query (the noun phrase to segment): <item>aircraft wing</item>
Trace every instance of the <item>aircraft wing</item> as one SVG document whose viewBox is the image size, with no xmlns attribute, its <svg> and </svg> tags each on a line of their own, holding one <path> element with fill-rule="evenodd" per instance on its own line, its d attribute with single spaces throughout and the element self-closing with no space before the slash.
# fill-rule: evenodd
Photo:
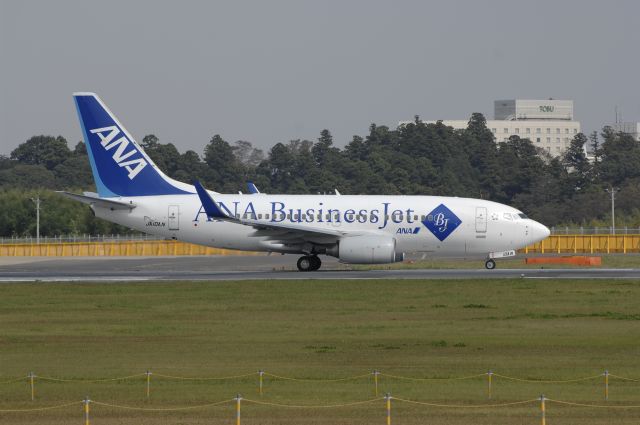
<svg viewBox="0 0 640 425">
<path fill-rule="evenodd" d="M 256 231 L 252 236 L 265 236 L 272 240 L 287 243 L 311 242 L 320 243 L 331 243 L 345 236 L 354 236 L 365 232 L 346 232 L 334 229 L 319 229 L 302 224 L 261 222 L 254 220 L 243 219 L 228 215 L 219 208 L 204 187 L 197 180 L 194 185 L 202 203 L 204 210 L 209 217 L 254 227 Z"/>
<path fill-rule="evenodd" d="M 102 198 L 100 198 L 97 194 L 93 194 L 89 192 L 86 192 L 82 195 L 64 191 L 58 191 L 57 193 L 69 198 L 86 204 L 93 205 L 114 210 L 127 209 L 132 209 L 136 208 L 136 204 L 123 202 Z"/>
</svg>

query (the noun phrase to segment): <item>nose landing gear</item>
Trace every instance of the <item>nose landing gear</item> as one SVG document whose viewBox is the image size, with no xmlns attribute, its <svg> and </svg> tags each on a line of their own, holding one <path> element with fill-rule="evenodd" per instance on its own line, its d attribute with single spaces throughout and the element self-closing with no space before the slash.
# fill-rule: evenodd
<svg viewBox="0 0 640 425">
<path fill-rule="evenodd" d="M 320 258 L 316 255 L 306 255 L 299 258 L 297 262 L 297 266 L 298 270 L 303 272 L 312 271 L 317 271 L 321 266 L 321 262 Z"/>
<path fill-rule="evenodd" d="M 496 265 L 495 261 L 492 259 L 488 259 L 485 263 L 485 268 L 489 270 L 491 270 L 495 269 Z"/>
</svg>

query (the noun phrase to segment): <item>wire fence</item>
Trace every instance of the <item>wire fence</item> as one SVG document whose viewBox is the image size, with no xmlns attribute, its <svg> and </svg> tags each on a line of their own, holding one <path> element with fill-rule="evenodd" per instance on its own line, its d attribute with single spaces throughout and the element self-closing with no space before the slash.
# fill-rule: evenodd
<svg viewBox="0 0 640 425">
<path fill-rule="evenodd" d="M 116 377 L 82 378 L 57 377 L 35 374 L 33 371 L 22 377 L 6 377 L 0 384 L 11 385 L 24 381 L 28 382 L 31 393 L 31 400 L 35 402 L 35 386 L 37 381 L 46 381 L 63 384 L 68 383 L 98 384 L 103 383 L 118 383 L 144 377 L 146 398 L 151 397 L 151 378 L 179 381 L 237 381 L 257 377 L 260 399 L 244 398 L 240 393 L 230 399 L 180 406 L 139 406 L 123 403 L 92 400 L 88 396 L 83 400 L 66 402 L 55 405 L 37 406 L 25 408 L 8 408 L 0 409 L 0 414 L 19 414 L 63 409 L 78 406 L 78 415 L 82 414 L 85 425 L 90 425 L 92 418 L 91 406 L 115 410 L 138 411 L 144 413 L 183 412 L 228 405 L 235 405 L 235 424 L 241 425 L 243 402 L 278 409 L 312 409 L 321 410 L 373 405 L 373 409 L 379 409 L 381 418 L 385 416 L 387 425 L 391 425 L 392 411 L 392 404 L 405 404 L 431 409 L 474 410 L 511 408 L 515 407 L 520 408 L 530 405 L 537 405 L 539 420 L 542 425 L 546 425 L 546 417 L 549 404 L 578 408 L 619 410 L 640 409 L 640 404 L 609 404 L 609 388 L 611 379 L 617 379 L 629 383 L 640 382 L 640 379 L 610 373 L 606 370 L 599 374 L 570 378 L 562 378 L 518 377 L 489 371 L 482 373 L 459 376 L 410 376 L 387 373 L 378 370 L 341 377 L 327 376 L 323 377 L 293 376 L 272 373 L 262 370 L 240 374 L 217 376 L 182 376 L 148 371 Z M 267 400 L 263 399 L 265 378 L 269 378 L 273 385 L 280 380 L 297 381 L 313 383 L 357 381 L 373 377 L 375 397 L 363 400 L 345 400 L 339 403 L 334 402 L 323 404 L 314 403 L 302 404 L 288 402 Z M 383 396 L 378 395 L 379 379 L 435 383 L 445 381 L 475 380 L 486 379 L 488 400 L 483 403 L 445 403 L 437 401 L 421 400 L 392 395 L 388 392 Z M 549 385 L 586 382 L 600 380 L 604 388 L 604 396 L 605 404 L 592 402 L 574 401 L 547 398 L 543 394 L 538 397 L 524 400 L 507 400 L 496 402 L 492 400 L 492 392 L 497 380 L 513 381 L 520 383 L 532 383 Z"/>
<path fill-rule="evenodd" d="M 616 234 L 620 235 L 629 234 L 640 234 L 640 227 L 632 227 L 626 226 L 613 228 L 609 226 L 601 227 L 579 227 L 557 226 L 550 227 L 551 235 L 611 235 Z"/>
<path fill-rule="evenodd" d="M 110 242 L 133 241 L 150 241 L 163 240 L 165 239 L 154 235 L 136 233 L 130 234 L 104 234 L 100 235 L 80 234 L 73 234 L 50 236 L 41 236 L 39 240 L 41 244 L 52 243 L 69 243 L 92 242 Z M 38 242 L 38 239 L 34 236 L 19 237 L 15 236 L 4 236 L 0 238 L 0 244 L 33 244 Z"/>
<path fill-rule="evenodd" d="M 84 384 L 115 383 L 144 378 L 146 398 L 151 398 L 152 379 L 183 381 L 238 381 L 256 377 L 258 393 L 264 395 L 266 380 L 275 388 L 277 381 L 293 381 L 315 383 L 334 383 L 350 381 L 368 381 L 367 385 L 373 384 L 373 391 L 376 397 L 379 396 L 379 388 L 381 380 L 392 381 L 396 380 L 405 381 L 436 383 L 446 381 L 477 380 L 486 380 L 487 397 L 491 399 L 498 380 L 545 385 L 577 383 L 599 380 L 603 390 L 603 399 L 609 401 L 610 383 L 616 380 L 628 383 L 640 383 L 640 378 L 636 378 L 613 374 L 606 370 L 599 374 L 570 378 L 559 379 L 555 378 L 521 377 L 506 375 L 491 370 L 482 373 L 459 376 L 410 376 L 386 373 L 378 370 L 342 377 L 324 376 L 326 377 L 291 376 L 276 374 L 261 370 L 241 374 L 218 376 L 182 376 L 158 373 L 148 370 L 144 372 L 116 377 L 92 378 L 79 378 L 57 377 L 42 375 L 31 372 L 21 377 L 7 377 L 0 381 L 0 385 L 16 384 L 20 382 L 28 382 L 30 389 L 31 400 L 35 400 L 35 388 L 37 382 L 72 383 Z"/>
<path fill-rule="evenodd" d="M 328 404 L 294 404 L 251 399 L 238 394 L 234 398 L 194 405 L 163 407 L 134 406 L 93 400 L 88 397 L 83 400 L 62 403 L 57 405 L 16 409 L 0 409 L 0 413 L 27 413 L 68 408 L 72 406 L 77 406 L 82 415 L 85 425 L 91 425 L 92 418 L 91 406 L 105 407 L 110 409 L 156 413 L 179 412 L 189 411 L 227 405 L 235 406 L 235 425 L 241 425 L 242 419 L 242 405 L 247 403 L 274 408 L 306 410 L 329 409 L 336 409 L 360 406 L 371 405 L 380 411 L 380 416 L 386 416 L 386 425 L 392 425 L 392 403 L 408 404 L 431 409 L 468 410 L 481 410 L 531 406 L 537 410 L 540 424 L 545 425 L 549 404 L 556 404 L 562 406 L 595 409 L 604 409 L 621 410 L 640 409 L 640 405 L 603 404 L 575 402 L 548 398 L 543 395 L 538 397 L 525 400 L 507 401 L 500 403 L 462 404 L 441 403 L 393 396 L 388 393 L 384 397 Z"/>
</svg>

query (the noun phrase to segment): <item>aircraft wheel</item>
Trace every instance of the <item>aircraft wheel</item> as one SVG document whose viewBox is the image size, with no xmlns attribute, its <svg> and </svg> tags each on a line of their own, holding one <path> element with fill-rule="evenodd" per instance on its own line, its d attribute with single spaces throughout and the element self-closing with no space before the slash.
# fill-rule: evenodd
<svg viewBox="0 0 640 425">
<path fill-rule="evenodd" d="M 317 255 L 314 255 L 310 257 L 312 264 L 312 266 L 311 271 L 315 271 L 319 270 L 322 264 L 321 260 L 320 259 Z"/>
<path fill-rule="evenodd" d="M 495 261 L 492 259 L 490 259 L 485 262 L 485 268 L 489 270 L 491 270 L 495 269 L 496 265 Z"/>
<path fill-rule="evenodd" d="M 312 271 L 313 269 L 313 265 L 314 263 L 311 256 L 303 256 L 298 259 L 297 263 L 297 267 L 299 271 L 303 272 Z"/>
</svg>

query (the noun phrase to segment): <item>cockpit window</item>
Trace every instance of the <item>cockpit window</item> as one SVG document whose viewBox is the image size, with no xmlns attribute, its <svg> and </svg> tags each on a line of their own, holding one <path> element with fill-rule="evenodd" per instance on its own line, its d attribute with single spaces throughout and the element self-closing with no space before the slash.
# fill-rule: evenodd
<svg viewBox="0 0 640 425">
<path fill-rule="evenodd" d="M 528 219 L 527 215 L 523 213 L 519 213 L 518 216 L 523 219 Z"/>
<path fill-rule="evenodd" d="M 510 213 L 505 213 L 504 212 L 503 217 L 508 220 L 512 220 L 512 217 Z"/>
</svg>

